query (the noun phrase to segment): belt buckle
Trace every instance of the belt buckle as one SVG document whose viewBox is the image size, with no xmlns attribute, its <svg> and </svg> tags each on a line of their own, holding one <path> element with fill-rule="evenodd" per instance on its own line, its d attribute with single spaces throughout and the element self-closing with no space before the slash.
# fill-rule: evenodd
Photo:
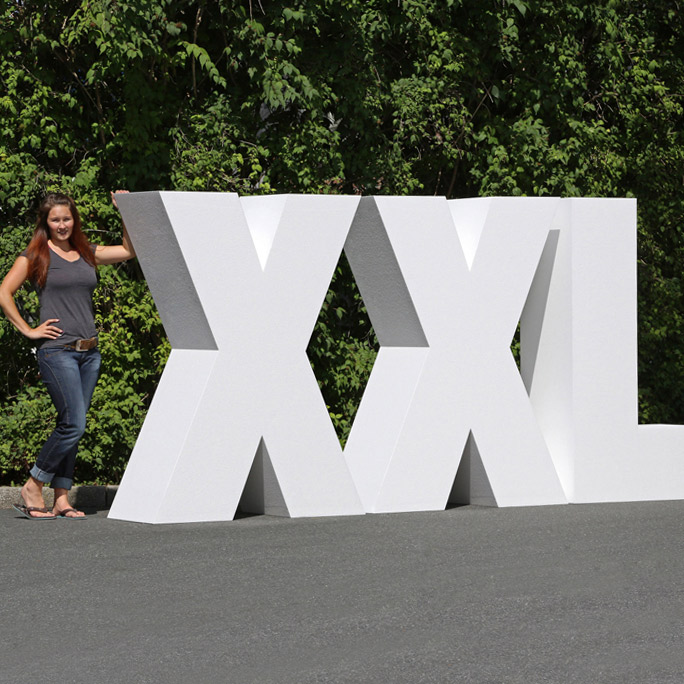
<svg viewBox="0 0 684 684">
<path fill-rule="evenodd" d="M 92 337 L 91 339 L 80 339 L 75 342 L 74 347 L 75 350 L 80 352 L 85 351 L 92 349 L 95 345 L 95 341 Z"/>
</svg>

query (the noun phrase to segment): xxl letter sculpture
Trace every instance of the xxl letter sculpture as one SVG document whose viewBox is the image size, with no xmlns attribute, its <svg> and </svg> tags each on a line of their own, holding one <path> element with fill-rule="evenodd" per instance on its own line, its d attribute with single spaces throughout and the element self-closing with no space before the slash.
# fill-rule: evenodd
<svg viewBox="0 0 684 684">
<path fill-rule="evenodd" d="M 246 509 L 295 516 L 443 509 L 450 500 L 504 506 L 593 501 L 684 498 L 684 426 L 637 426 L 635 201 L 625 200 L 534 198 L 490 198 L 448 201 L 431 197 L 274 196 L 245 198 L 219 193 L 143 193 L 119 196 L 118 202 L 173 348 L 109 516 L 143 522 L 182 522 L 232 519 L 239 503 Z M 343 245 L 366 304 L 381 348 L 343 454 L 305 351 Z M 521 333 L 521 369 L 519 373 L 509 347 L 519 322 Z"/>
</svg>

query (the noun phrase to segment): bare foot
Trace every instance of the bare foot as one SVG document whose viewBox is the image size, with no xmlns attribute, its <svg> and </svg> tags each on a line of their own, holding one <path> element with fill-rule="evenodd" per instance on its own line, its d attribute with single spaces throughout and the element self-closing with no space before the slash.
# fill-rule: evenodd
<svg viewBox="0 0 684 684">
<path fill-rule="evenodd" d="M 21 490 L 21 496 L 27 508 L 45 509 L 45 503 L 42 494 L 42 490 L 43 484 L 39 482 L 32 477 L 30 477 Z M 47 511 L 33 510 L 28 513 L 32 517 L 54 517 L 53 514 Z"/>
</svg>

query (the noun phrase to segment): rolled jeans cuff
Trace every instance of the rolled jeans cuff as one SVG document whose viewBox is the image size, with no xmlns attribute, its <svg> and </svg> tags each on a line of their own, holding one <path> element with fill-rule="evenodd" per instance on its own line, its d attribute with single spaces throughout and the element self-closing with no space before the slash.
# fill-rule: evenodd
<svg viewBox="0 0 684 684">
<path fill-rule="evenodd" d="M 34 465 L 30 471 L 30 475 L 35 479 L 45 484 L 49 484 L 53 488 L 60 488 L 70 490 L 73 485 L 73 479 L 60 476 L 56 476 L 52 473 L 48 473 L 42 470 L 35 465 Z"/>
<path fill-rule="evenodd" d="M 49 473 L 42 470 L 35 465 L 30 469 L 30 474 L 34 479 L 45 484 L 49 484 L 53 479 L 55 473 Z"/>
</svg>

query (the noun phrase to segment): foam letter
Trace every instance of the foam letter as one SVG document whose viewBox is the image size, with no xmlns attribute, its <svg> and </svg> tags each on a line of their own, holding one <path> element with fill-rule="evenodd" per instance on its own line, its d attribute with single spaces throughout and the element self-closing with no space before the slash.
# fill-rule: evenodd
<svg viewBox="0 0 684 684">
<path fill-rule="evenodd" d="M 290 516 L 353 514 L 364 512 L 305 351 L 358 203 L 358 197 L 275 196 L 238 199 L 237 195 L 220 193 L 143 193 L 118 196 L 118 203 L 129 230 L 173 349 L 111 510 L 112 518 L 155 523 L 232 520 L 253 464 L 252 480 L 270 472 L 275 478 L 261 494 L 274 500 L 272 512 L 287 512 Z"/>
<path fill-rule="evenodd" d="M 344 453 L 367 511 L 380 512 L 443 509 L 448 502 L 464 447 L 472 431 L 487 478 L 493 502 L 500 506 L 563 503 L 567 502 L 511 352 L 510 345 L 559 200 L 534 198 L 460 200 L 448 203 L 444 198 L 375 198 L 363 199 L 345 248 L 381 346 Z"/>
</svg>

